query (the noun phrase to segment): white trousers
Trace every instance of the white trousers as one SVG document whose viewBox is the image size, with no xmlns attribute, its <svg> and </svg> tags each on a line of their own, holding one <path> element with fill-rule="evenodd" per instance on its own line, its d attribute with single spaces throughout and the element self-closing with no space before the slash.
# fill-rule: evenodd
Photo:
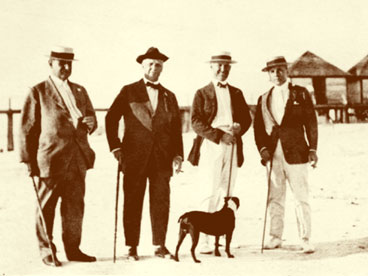
<svg viewBox="0 0 368 276">
<path fill-rule="evenodd" d="M 199 208 L 204 211 L 209 212 L 215 212 L 222 208 L 224 202 L 224 198 L 229 192 L 229 196 L 232 196 L 238 169 L 237 162 L 236 145 L 228 145 L 220 141 L 220 145 L 205 139 L 202 144 L 200 154 L 200 159 L 198 169 L 200 176 L 200 180 L 199 184 L 200 188 Z M 229 185 L 230 164 L 231 162 L 231 174 L 230 183 Z M 231 161 L 231 154 L 233 160 Z"/>
<path fill-rule="evenodd" d="M 308 163 L 302 164 L 288 164 L 285 159 L 281 145 L 279 141 L 274 154 L 273 165 L 271 177 L 269 204 L 270 226 L 270 235 L 281 239 L 282 237 L 284 226 L 284 213 L 286 189 L 286 182 L 287 180 L 294 198 L 299 237 L 303 239 L 309 239 L 311 234 L 311 212 L 309 202 L 308 173 Z"/>
</svg>

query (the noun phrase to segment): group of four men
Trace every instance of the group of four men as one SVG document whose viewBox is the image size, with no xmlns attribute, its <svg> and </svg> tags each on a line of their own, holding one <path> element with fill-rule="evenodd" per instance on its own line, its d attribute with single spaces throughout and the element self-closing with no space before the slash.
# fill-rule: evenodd
<svg viewBox="0 0 368 276">
<path fill-rule="evenodd" d="M 36 231 L 43 262 L 48 265 L 61 266 L 56 256 L 56 247 L 52 242 L 53 224 L 56 204 L 61 197 L 62 238 L 67 259 L 71 261 L 94 262 L 97 258 L 84 254 L 79 248 L 81 240 L 86 171 L 93 167 L 95 156 L 86 137 L 98 127 L 94 110 L 85 88 L 68 80 L 72 72 L 73 48 L 57 47 L 50 52 L 49 62 L 51 73 L 48 79 L 31 88 L 26 98 L 21 117 L 20 146 L 21 161 L 27 164 L 31 177 L 38 176 L 37 191 L 41 203 L 36 215 Z M 146 53 L 137 57 L 137 62 L 142 65 L 144 77 L 137 82 L 124 86 L 107 112 L 105 125 L 108 143 L 111 151 L 119 163 L 124 176 L 123 186 L 124 196 L 123 221 L 126 244 L 129 248 L 128 257 L 137 261 L 143 201 L 148 178 L 151 222 L 156 256 L 163 257 L 170 254 L 165 244 L 170 204 L 170 180 L 174 165 L 179 173 L 184 158 L 180 111 L 175 95 L 159 83 L 159 76 L 168 57 L 152 46 Z M 266 246 L 269 250 L 282 246 L 282 240 L 286 179 L 295 197 L 298 226 L 303 252 L 310 253 L 315 250 L 309 240 L 311 232 L 310 207 L 308 201 L 307 162 L 311 162 L 314 167 L 317 162 L 317 121 L 310 95 L 305 88 L 291 84 L 288 80 L 287 63 L 283 57 L 276 57 L 268 62 L 263 71 L 267 71 L 274 86 L 259 98 L 254 121 L 255 140 L 264 164 L 271 163 L 272 170 L 269 200 L 270 225 L 270 238 Z M 203 210 L 211 212 L 218 210 L 225 195 L 232 195 L 237 171 L 244 162 L 242 136 L 249 128 L 252 121 L 249 109 L 241 90 L 226 83 L 233 61 L 229 52 L 222 52 L 211 57 L 209 62 L 213 77 L 210 83 L 197 91 L 194 98 L 191 115 L 192 126 L 197 135 L 188 158 L 191 163 L 202 168 L 208 180 L 201 182 Z M 124 117 L 124 136 L 119 140 L 119 121 Z M 205 236 L 201 252 L 206 253 L 212 251 Z"/>
</svg>

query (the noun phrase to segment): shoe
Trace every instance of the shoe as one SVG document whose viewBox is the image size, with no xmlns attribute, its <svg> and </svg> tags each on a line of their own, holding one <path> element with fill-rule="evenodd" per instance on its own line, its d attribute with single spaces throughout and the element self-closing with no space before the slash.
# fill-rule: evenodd
<svg viewBox="0 0 368 276">
<path fill-rule="evenodd" d="M 79 249 L 74 251 L 66 253 L 66 256 L 69 261 L 84 262 L 94 262 L 96 261 L 96 257 L 87 255 L 82 252 Z"/>
<path fill-rule="evenodd" d="M 45 265 L 59 267 L 63 265 L 61 263 L 57 258 L 55 254 L 55 263 L 53 260 L 52 255 L 47 255 L 49 256 L 44 257 L 42 260 Z"/>
<path fill-rule="evenodd" d="M 315 252 L 315 248 L 313 244 L 308 241 L 310 240 L 306 239 L 303 239 L 301 246 L 302 248 L 303 253 L 307 254 L 311 254 Z"/>
<path fill-rule="evenodd" d="M 214 250 L 212 247 L 211 249 L 207 243 L 205 243 L 201 246 L 200 253 L 201 254 L 212 254 Z"/>
<path fill-rule="evenodd" d="M 139 259 L 139 257 L 137 253 L 137 247 L 135 246 L 131 246 L 129 249 L 128 253 L 128 257 L 126 258 L 131 259 L 135 261 L 138 261 Z"/>
<path fill-rule="evenodd" d="M 155 249 L 154 255 L 161 258 L 165 258 L 168 257 L 173 259 L 174 258 L 172 254 L 169 251 L 164 245 L 163 245 L 159 246 L 159 247 Z"/>
<path fill-rule="evenodd" d="M 264 249 L 270 250 L 278 248 L 281 248 L 282 244 L 282 240 L 281 239 L 276 237 L 273 237 L 265 244 Z"/>
</svg>

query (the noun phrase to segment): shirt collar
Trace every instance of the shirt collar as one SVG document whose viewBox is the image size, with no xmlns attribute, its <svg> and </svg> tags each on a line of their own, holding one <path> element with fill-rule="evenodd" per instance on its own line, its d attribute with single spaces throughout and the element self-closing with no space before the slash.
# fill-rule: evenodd
<svg viewBox="0 0 368 276">
<path fill-rule="evenodd" d="M 224 85 L 228 85 L 228 82 L 226 81 L 220 81 L 216 79 L 212 79 L 212 82 L 215 87 L 217 87 L 217 84 L 220 83 Z"/>
<path fill-rule="evenodd" d="M 279 86 L 276 86 L 275 84 L 274 89 L 280 91 L 284 91 L 288 90 L 288 89 L 290 82 L 288 79 L 285 83 Z"/>
<path fill-rule="evenodd" d="M 50 75 L 50 77 L 54 83 L 58 85 L 59 86 L 63 85 L 68 84 L 68 80 L 67 79 L 64 81 L 53 75 Z"/>
<path fill-rule="evenodd" d="M 157 85 L 159 84 L 159 81 L 153 82 L 149 80 L 147 80 L 144 76 L 143 79 L 146 85 L 148 81 L 149 82 L 154 84 Z"/>
</svg>

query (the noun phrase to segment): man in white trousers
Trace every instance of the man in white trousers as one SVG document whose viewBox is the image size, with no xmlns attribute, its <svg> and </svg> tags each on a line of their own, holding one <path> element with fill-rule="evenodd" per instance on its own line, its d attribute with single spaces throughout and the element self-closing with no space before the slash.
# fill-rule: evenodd
<svg viewBox="0 0 368 276">
<path fill-rule="evenodd" d="M 264 249 L 273 249 L 282 247 L 282 237 L 284 225 L 284 216 L 286 181 L 288 182 L 295 200 L 295 209 L 299 234 L 301 241 L 301 248 L 304 253 L 313 253 L 315 249 L 310 242 L 311 230 L 311 214 L 309 202 L 308 171 L 308 162 L 315 168 L 318 160 L 316 152 L 318 133 L 316 116 L 311 96 L 306 88 L 291 84 L 288 78 L 287 62 L 284 57 L 278 56 L 269 61 L 262 71 L 268 72 L 270 80 L 274 85 L 270 90 L 259 97 L 254 122 L 255 140 L 264 164 L 270 163 L 272 169 L 268 209 L 270 217 L 270 237 Z"/>
<path fill-rule="evenodd" d="M 200 182 L 199 192 L 201 199 L 201 206 L 204 211 L 213 212 L 218 210 L 222 207 L 225 196 L 231 196 L 233 191 L 237 173 L 237 168 L 241 166 L 244 160 L 243 153 L 242 135 L 248 130 L 251 124 L 251 118 L 248 106 L 241 90 L 228 84 L 227 80 L 231 68 L 231 64 L 236 63 L 232 59 L 230 52 L 221 52 L 212 56 L 209 62 L 212 74 L 212 79 L 210 83 L 196 92 L 193 103 L 191 118 L 192 126 L 197 135 L 194 141 L 188 160 L 195 166 L 199 165 L 199 170 L 205 181 Z M 208 246 L 208 235 L 202 240 L 201 253 L 210 253 L 214 250 Z M 229 183 L 229 173 L 231 173 L 230 186 Z"/>
</svg>

